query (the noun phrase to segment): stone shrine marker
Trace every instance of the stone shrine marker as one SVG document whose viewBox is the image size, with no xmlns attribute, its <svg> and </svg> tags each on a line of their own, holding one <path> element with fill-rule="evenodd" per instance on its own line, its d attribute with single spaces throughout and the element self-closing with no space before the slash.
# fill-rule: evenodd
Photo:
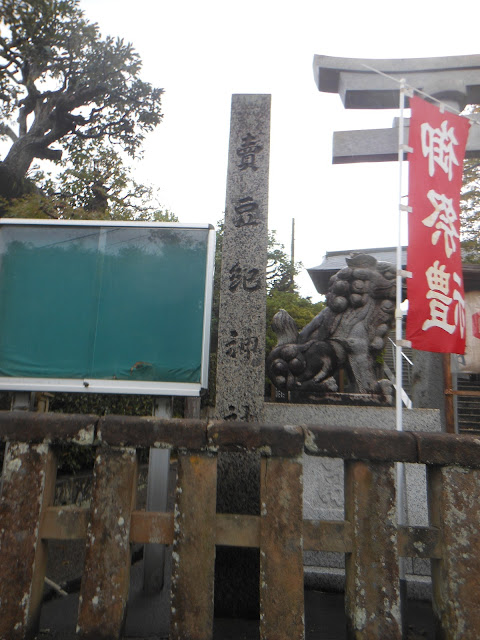
<svg viewBox="0 0 480 640">
<path fill-rule="evenodd" d="M 231 121 L 224 234 L 223 238 L 218 341 L 216 405 L 216 418 L 226 420 L 261 421 L 263 416 L 265 363 L 266 307 L 266 275 L 268 232 L 268 191 L 271 95 L 237 95 L 232 95 Z"/>
<path fill-rule="evenodd" d="M 268 230 L 268 187 L 271 95 L 232 95 L 225 217 L 222 254 L 218 335 L 215 418 L 222 420 L 261 422 L 264 418 L 265 351 L 266 321 L 266 277 Z M 258 564 L 258 550 L 244 548 L 216 547 L 215 610 L 218 617 L 231 617 L 239 614 L 249 618 L 259 615 Z M 259 484 L 260 466 L 258 457 L 235 453 L 223 453 L 218 459 L 217 511 L 225 513 L 246 513 L 259 516 Z"/>
</svg>

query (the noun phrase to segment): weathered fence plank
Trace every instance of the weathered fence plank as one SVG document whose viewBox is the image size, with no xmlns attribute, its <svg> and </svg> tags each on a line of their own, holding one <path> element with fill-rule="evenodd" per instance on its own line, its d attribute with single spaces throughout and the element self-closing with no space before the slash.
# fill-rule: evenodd
<svg viewBox="0 0 480 640">
<path fill-rule="evenodd" d="M 173 543 L 173 533 L 174 529 L 173 522 L 173 513 L 167 513 L 148 511 L 133 511 L 131 516 L 130 539 L 131 542 L 145 544 L 163 544 L 167 545 Z"/>
<path fill-rule="evenodd" d="M 172 600 L 170 636 L 172 640 L 208 640 L 212 637 L 214 600 L 215 528 L 217 469 L 216 457 L 203 453 L 188 454 L 180 452 L 178 460 L 178 476 L 176 489 L 172 577 Z"/>
<path fill-rule="evenodd" d="M 400 556 L 414 558 L 436 558 L 441 557 L 441 552 L 438 529 L 431 527 L 423 527 L 417 526 L 413 527 L 405 526 L 400 526 L 398 530 L 398 548 Z"/>
<path fill-rule="evenodd" d="M 225 546 L 244 547 L 259 548 L 260 544 L 260 517 L 251 515 L 225 514 L 217 513 L 216 520 L 216 544 Z"/>
<path fill-rule="evenodd" d="M 395 467 L 393 463 L 352 461 L 345 463 L 345 517 L 353 526 L 352 545 L 352 552 L 346 555 L 346 585 L 345 596 L 348 636 L 356 640 L 369 640 L 376 638 L 402 639 L 401 621 L 399 567 L 397 544 L 397 517 L 395 495 Z"/>
<path fill-rule="evenodd" d="M 455 466 L 426 468 L 429 487 L 429 507 L 431 524 L 438 528 L 442 551 L 441 558 L 431 559 L 434 615 L 436 619 L 437 633 L 436 637 L 442 640 L 477 640 L 480 632 L 480 541 L 479 533 L 480 523 L 480 470 L 472 470 Z"/>
<path fill-rule="evenodd" d="M 135 449 L 126 449 L 102 447 L 98 452 L 95 462 L 92 493 L 92 503 L 87 533 L 85 566 L 80 595 L 77 633 L 83 638 L 116 640 L 121 635 L 125 617 L 129 585 L 131 557 L 130 550 L 130 527 L 131 513 L 135 505 L 137 480 L 137 458 Z"/>
<path fill-rule="evenodd" d="M 304 640 L 303 548 L 303 467 L 301 458 L 266 458 L 261 461 L 261 533 L 260 556 L 260 636 L 262 640 Z"/>
<path fill-rule="evenodd" d="M 51 506 L 44 510 L 40 530 L 41 537 L 45 539 L 70 540 L 85 539 L 88 525 L 89 509 L 86 507 L 78 507 L 71 505 L 65 506 Z"/>
<path fill-rule="evenodd" d="M 0 439 L 9 442 L 4 463 L 0 507 L 0 640 L 22 640 L 33 637 L 38 622 L 45 574 L 47 541 L 85 539 L 87 548 L 77 631 L 82 638 L 118 640 L 121 635 L 129 584 L 131 542 L 173 544 L 171 640 L 206 640 L 212 638 L 215 545 L 260 548 L 261 640 L 303 640 L 303 549 L 344 552 L 346 556 L 346 609 L 349 637 L 356 640 L 399 639 L 401 634 L 398 556 L 431 558 L 437 636 L 441 640 L 476 640 L 480 626 L 480 503 L 480 447 L 478 438 L 440 434 L 396 433 L 355 429 L 312 428 L 191 420 L 166 420 L 87 416 L 35 419 L 30 433 L 24 415 L 0 415 Z M 302 449 L 309 454 L 345 458 L 345 521 L 335 522 L 302 520 Z M 261 515 L 216 514 L 217 452 L 236 451 L 262 455 L 261 482 Z M 175 513 L 135 511 L 137 447 L 168 447 L 178 455 L 179 465 Z M 101 442 L 96 462 L 91 509 L 53 506 L 56 466 L 51 445 L 71 441 L 86 445 Z M 397 526 L 394 462 L 414 462 L 427 465 L 430 523 L 428 527 Z"/>
<path fill-rule="evenodd" d="M 2 491 L 0 502 L 0 636 L 1 640 L 14 640 L 32 637 L 37 629 L 42 599 L 47 557 L 47 543 L 40 538 L 39 527 L 43 510 L 53 503 L 56 472 L 56 465 L 54 457 L 47 444 L 28 445 L 24 443 L 12 442 L 8 447 L 4 464 Z"/>
<path fill-rule="evenodd" d="M 84 446 L 89 446 L 93 445 L 98 416 L 85 414 L 80 415 L 69 414 L 41 413 L 21 410 L 23 411 L 0 411 L 0 441 L 13 441 L 32 444 L 41 444 L 46 441 L 51 445 L 58 443 L 64 444 L 68 442 Z"/>
<path fill-rule="evenodd" d="M 350 553 L 352 550 L 352 530 L 351 523 L 343 521 L 337 521 L 303 520 L 303 526 L 304 550 L 330 551 L 344 553 Z"/>
</svg>

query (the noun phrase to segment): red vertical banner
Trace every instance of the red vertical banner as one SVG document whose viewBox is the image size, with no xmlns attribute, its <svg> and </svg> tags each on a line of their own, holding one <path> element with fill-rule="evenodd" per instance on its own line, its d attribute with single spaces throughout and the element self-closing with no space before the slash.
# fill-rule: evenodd
<svg viewBox="0 0 480 640">
<path fill-rule="evenodd" d="M 409 306 L 407 318 L 406 338 L 411 341 L 413 348 L 426 351 L 465 354 L 465 301 L 462 271 L 460 241 L 460 191 L 462 183 L 463 161 L 470 123 L 467 119 L 442 110 L 417 97 L 410 99 L 411 111 L 409 146 L 414 150 L 409 153 L 409 197 L 408 254 L 407 269 L 413 273 L 407 284 Z"/>
</svg>

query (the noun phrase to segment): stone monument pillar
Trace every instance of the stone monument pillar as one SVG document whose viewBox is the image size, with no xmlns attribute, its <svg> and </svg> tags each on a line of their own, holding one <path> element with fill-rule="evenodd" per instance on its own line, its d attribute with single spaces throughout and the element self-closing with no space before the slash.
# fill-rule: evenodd
<svg viewBox="0 0 480 640">
<path fill-rule="evenodd" d="M 221 275 L 217 365 L 216 418 L 225 420 L 262 421 L 265 371 L 266 297 L 266 275 L 268 232 L 267 214 L 270 129 L 270 95 L 232 95 L 231 123 Z"/>
<path fill-rule="evenodd" d="M 267 216 L 271 97 L 267 95 L 233 95 L 232 100 L 226 203 L 222 257 L 218 338 L 215 418 L 223 420 L 258 422 L 263 420 L 264 410 L 266 312 L 266 275 L 268 232 Z M 255 617 L 259 615 L 259 549 L 216 547 L 215 615 L 225 617 Z M 259 515 L 259 489 L 260 467 L 258 457 L 232 453 L 219 455 L 218 468 L 217 512 Z"/>
</svg>

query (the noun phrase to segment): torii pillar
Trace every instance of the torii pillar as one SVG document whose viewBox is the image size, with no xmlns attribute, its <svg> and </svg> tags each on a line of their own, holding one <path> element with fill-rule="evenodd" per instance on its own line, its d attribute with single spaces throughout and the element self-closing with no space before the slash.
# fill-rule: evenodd
<svg viewBox="0 0 480 640">
<path fill-rule="evenodd" d="M 429 58 L 391 59 L 370 59 L 344 58 L 315 55 L 313 64 L 314 76 L 319 91 L 339 94 L 346 109 L 398 109 L 400 96 L 400 80 L 404 80 L 408 86 L 423 92 L 458 111 L 462 111 L 467 104 L 480 104 L 480 55 L 456 56 Z M 398 160 L 398 118 L 390 129 L 381 129 L 333 132 L 333 163 L 381 162 Z M 444 358 L 440 354 L 415 351 L 415 379 L 412 392 L 413 407 L 422 408 L 441 407 L 442 429 L 446 427 L 444 390 L 446 385 L 451 386 L 451 381 L 442 376 Z M 472 127 L 467 143 L 466 158 L 480 157 L 480 127 Z M 403 139 L 408 141 L 408 121 L 406 121 Z M 448 376 L 449 367 L 445 369 Z"/>
</svg>

